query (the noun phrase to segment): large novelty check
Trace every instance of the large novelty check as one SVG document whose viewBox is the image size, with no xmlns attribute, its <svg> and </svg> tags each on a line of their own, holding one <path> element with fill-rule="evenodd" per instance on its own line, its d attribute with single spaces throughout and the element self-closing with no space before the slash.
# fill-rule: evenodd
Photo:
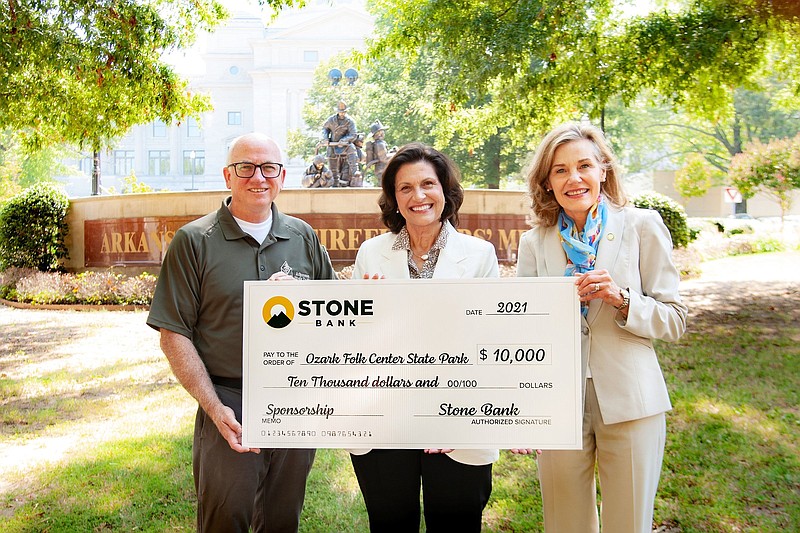
<svg viewBox="0 0 800 533">
<path fill-rule="evenodd" d="M 578 449 L 581 445 L 581 366 L 579 324 L 580 310 L 572 278 L 502 278 L 498 279 L 245 282 L 244 293 L 243 404 L 243 444 L 250 447 L 381 448 L 505 448 Z"/>
</svg>

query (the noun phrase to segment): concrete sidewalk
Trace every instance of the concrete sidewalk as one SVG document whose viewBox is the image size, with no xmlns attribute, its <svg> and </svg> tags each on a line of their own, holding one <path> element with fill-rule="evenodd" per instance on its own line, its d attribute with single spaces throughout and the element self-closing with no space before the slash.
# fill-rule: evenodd
<svg viewBox="0 0 800 533">
<path fill-rule="evenodd" d="M 745 281 L 766 282 L 772 281 L 785 283 L 790 282 L 800 282 L 800 252 L 796 251 L 781 252 L 732 256 L 720 259 L 701 262 L 700 267 L 702 272 L 701 277 L 683 281 L 680 285 L 683 287 L 705 282 L 721 282 L 730 281 L 741 282 Z"/>
</svg>

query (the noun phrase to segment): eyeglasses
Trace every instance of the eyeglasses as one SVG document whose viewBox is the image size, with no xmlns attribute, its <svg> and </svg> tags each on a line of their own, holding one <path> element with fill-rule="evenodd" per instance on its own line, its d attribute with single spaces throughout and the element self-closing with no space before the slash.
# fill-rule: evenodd
<svg viewBox="0 0 800 533">
<path fill-rule="evenodd" d="M 260 168 L 262 176 L 265 178 L 276 178 L 280 176 L 283 166 L 281 163 L 266 162 L 261 164 L 257 164 L 249 162 L 238 162 L 227 165 L 229 167 L 233 167 L 237 177 L 245 179 L 250 178 L 254 176 L 257 168 Z"/>
</svg>

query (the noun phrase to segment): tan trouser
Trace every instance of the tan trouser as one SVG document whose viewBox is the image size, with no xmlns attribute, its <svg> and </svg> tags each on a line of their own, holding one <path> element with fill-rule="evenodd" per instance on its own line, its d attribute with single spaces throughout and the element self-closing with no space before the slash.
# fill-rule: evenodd
<svg viewBox="0 0 800 533">
<path fill-rule="evenodd" d="M 666 436 L 666 426 L 664 413 L 642 419 L 609 425 L 603 424 L 592 380 L 587 379 L 583 424 L 583 450 L 567 451 L 544 451 L 538 460 L 544 512 L 545 530 L 549 533 L 591 533 L 599 531 L 595 474 L 596 463 L 600 479 L 602 524 L 604 533 L 651 533 L 654 502 L 660 475 Z"/>
</svg>

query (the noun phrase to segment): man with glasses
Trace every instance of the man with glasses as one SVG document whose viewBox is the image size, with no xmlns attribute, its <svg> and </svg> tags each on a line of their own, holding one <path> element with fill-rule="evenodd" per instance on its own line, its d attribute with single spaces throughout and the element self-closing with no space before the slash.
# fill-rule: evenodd
<svg viewBox="0 0 800 533">
<path fill-rule="evenodd" d="M 314 459 L 315 449 L 253 449 L 242 447 L 242 358 L 243 280 L 337 279 L 327 253 L 309 224 L 280 212 L 273 201 L 282 189 L 286 174 L 279 147 L 271 138 L 252 132 L 232 141 L 223 175 L 231 194 L 218 210 L 178 229 L 165 255 L 147 323 L 160 331 L 162 348 L 177 379 L 198 402 L 193 445 L 193 471 L 198 503 L 198 532 L 297 532 L 304 498 L 306 479 Z"/>
</svg>

